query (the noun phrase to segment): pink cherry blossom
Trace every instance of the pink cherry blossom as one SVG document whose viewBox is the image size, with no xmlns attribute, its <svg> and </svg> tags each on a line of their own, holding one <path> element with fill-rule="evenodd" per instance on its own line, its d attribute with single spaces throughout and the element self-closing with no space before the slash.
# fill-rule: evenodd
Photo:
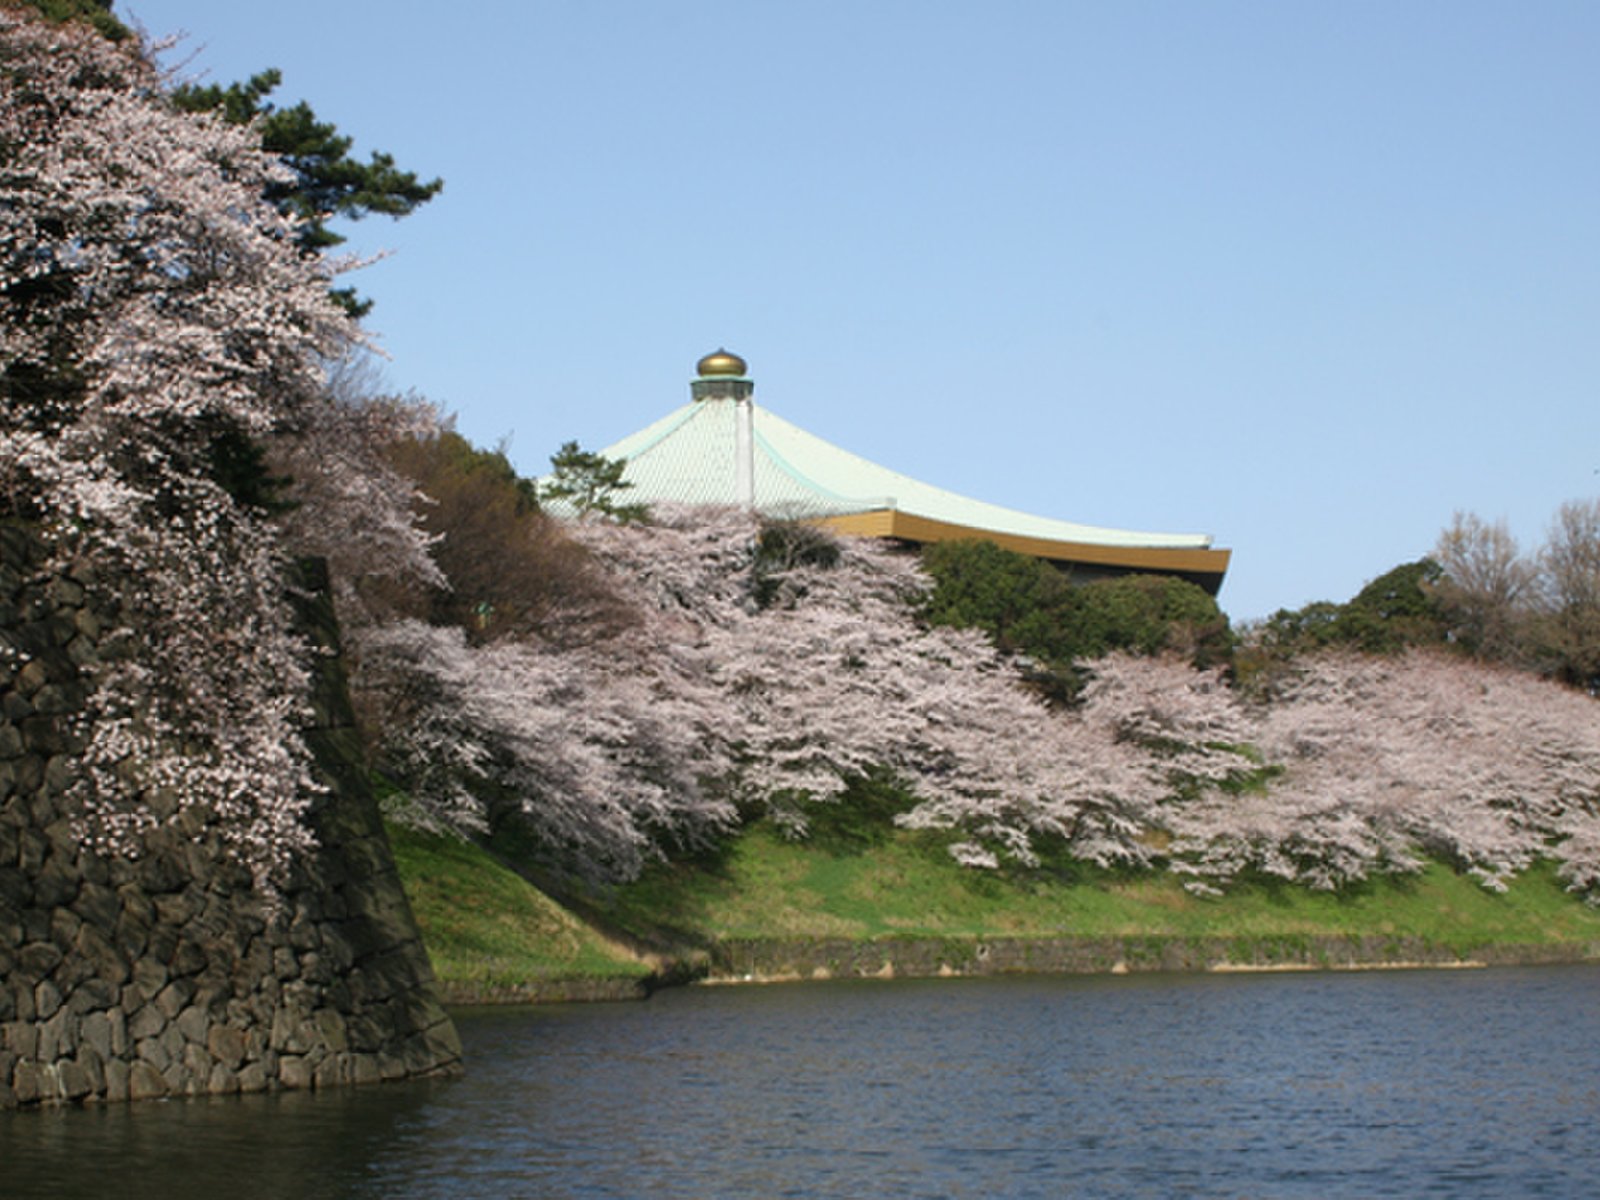
<svg viewBox="0 0 1600 1200">
<path fill-rule="evenodd" d="M 53 545 L 57 569 L 92 563 L 102 610 L 112 619 L 93 678 L 80 765 L 84 836 L 101 849 L 134 850 L 140 830 L 194 811 L 209 815 L 262 882 L 278 876 L 309 837 L 301 820 L 315 788 L 298 729 L 305 719 L 308 652 L 290 627 L 281 544 L 260 515 L 237 504 L 212 476 L 211 456 L 219 434 L 262 437 L 304 422 L 322 398 L 322 361 L 348 343 L 352 332 L 327 297 L 327 270 L 296 253 L 285 221 L 259 195 L 285 168 L 255 145 L 250 132 L 173 110 L 147 60 L 75 25 L 48 25 L 8 8 L 0 13 L 0 346 L 5 404 L 0 416 L 0 500 L 8 513 L 36 520 Z"/>
</svg>

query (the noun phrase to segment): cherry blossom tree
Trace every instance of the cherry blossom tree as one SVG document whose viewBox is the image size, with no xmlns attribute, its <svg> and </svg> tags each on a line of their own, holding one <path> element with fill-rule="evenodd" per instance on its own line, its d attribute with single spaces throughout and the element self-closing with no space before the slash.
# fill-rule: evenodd
<svg viewBox="0 0 1600 1200">
<path fill-rule="evenodd" d="M 801 837 L 817 804 L 839 803 L 854 779 L 888 771 L 913 795 L 900 819 L 908 827 L 947 830 L 957 860 L 976 866 L 1036 862 L 1039 840 L 1059 839 L 1086 860 L 1105 864 L 1154 862 L 1153 817 L 1164 798 L 1254 766 L 1225 740 L 1239 735 L 1238 709 L 1215 673 L 1194 672 L 1174 662 L 1120 656 L 1102 663 L 1083 717 L 1048 708 L 982 634 L 922 625 L 915 616 L 930 583 L 911 557 L 870 541 L 845 539 L 834 554 L 766 554 L 772 540 L 752 517 L 736 511 L 662 511 L 651 526 L 582 522 L 573 531 L 604 564 L 639 618 L 602 643 L 571 646 L 508 639 L 475 648 L 457 634 L 416 624 L 369 629 L 359 647 L 372 686 L 394 698 L 391 748 L 423 809 L 412 818 L 469 828 L 509 796 L 543 845 L 593 877 L 625 878 L 665 848 L 713 838 L 743 814 L 761 813 Z"/>
<path fill-rule="evenodd" d="M 347 344 L 350 328 L 328 299 L 328 271 L 296 251 L 293 226 L 259 196 L 285 169 L 244 130 L 175 111 L 139 48 L 120 48 L 78 25 L 50 26 L 7 7 L 0 10 L 0 363 L 0 502 L 6 513 L 39 522 L 59 564 L 87 560 L 105 591 L 101 605 L 115 616 L 93 683 L 80 780 L 86 836 L 103 849 L 131 849 L 141 830 L 189 811 L 208 814 L 263 883 L 277 874 L 309 837 L 301 821 L 313 784 L 298 729 L 306 688 L 306 652 L 289 627 L 280 544 L 261 510 L 228 492 L 220 449 L 310 421 L 323 393 L 321 362 Z"/>
<path fill-rule="evenodd" d="M 362 655 L 395 668 L 395 696 L 405 679 L 424 681 L 406 720 L 392 722 L 426 816 L 457 826 L 483 820 L 490 804 L 512 802 L 548 848 L 595 878 L 625 878 L 661 852 L 717 837 L 754 813 L 801 837 L 821 805 L 847 803 L 853 779 L 891 775 L 907 797 L 899 825 L 944 832 L 952 856 L 972 868 L 1034 863 L 1052 845 L 1089 864 L 1174 869 L 1204 893 L 1256 874 L 1326 889 L 1444 858 L 1496 889 L 1539 857 L 1555 857 L 1578 890 L 1600 881 L 1600 743 L 1591 699 L 1531 675 L 1441 652 L 1384 657 L 1324 651 L 1291 661 L 1265 698 L 1240 699 L 1219 671 L 1199 671 L 1173 657 L 1114 654 L 1085 665 L 1090 679 L 1076 708 L 1048 707 L 986 636 L 918 621 L 929 581 L 912 557 L 870 540 L 842 539 L 828 553 L 798 552 L 741 511 L 659 509 L 651 525 L 580 522 L 570 529 L 600 561 L 636 618 L 609 638 L 579 644 L 505 640 L 475 647 L 457 633 L 416 625 L 371 631 Z"/>
<path fill-rule="evenodd" d="M 394 616 L 404 597 L 420 589 L 450 586 L 433 553 L 438 539 L 423 527 L 416 510 L 433 502 L 393 461 L 393 446 L 436 435 L 448 422 L 435 406 L 419 400 L 333 386 L 323 402 L 309 406 L 294 424 L 275 433 L 268 445 L 267 461 L 285 482 L 286 511 L 278 515 L 276 527 L 292 553 L 327 559 L 342 624 L 354 629 Z"/>
<path fill-rule="evenodd" d="M 1253 740 L 1264 760 L 1280 769 L 1265 785 L 1236 795 L 1216 794 L 1168 814 L 1176 837 L 1171 852 L 1178 869 L 1215 881 L 1254 871 L 1329 889 L 1380 872 L 1418 870 L 1428 855 L 1453 863 L 1496 890 L 1539 857 L 1555 858 L 1579 891 L 1593 886 L 1596 867 L 1595 820 L 1600 807 L 1600 714 L 1591 698 L 1524 672 L 1444 653 L 1419 651 L 1396 657 L 1332 653 L 1303 658 L 1260 714 Z"/>
<path fill-rule="evenodd" d="M 716 706 L 695 707 L 681 677 L 663 687 L 661 677 L 673 667 L 584 650 L 549 653 L 511 639 L 473 646 L 460 629 L 402 620 L 365 631 L 361 650 L 369 686 L 407 694 L 408 703 L 390 714 L 390 750 L 409 791 L 397 815 L 415 825 L 456 830 L 484 830 L 499 805 L 515 812 L 536 840 L 538 858 L 549 871 L 591 881 L 632 878 L 646 861 L 668 850 L 695 849 L 733 824 L 734 810 L 714 785 L 725 764 L 703 723 Z"/>
</svg>

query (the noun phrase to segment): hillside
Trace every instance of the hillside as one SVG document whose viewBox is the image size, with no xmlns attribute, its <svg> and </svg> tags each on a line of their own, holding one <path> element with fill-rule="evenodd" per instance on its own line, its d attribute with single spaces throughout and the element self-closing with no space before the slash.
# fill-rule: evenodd
<svg viewBox="0 0 1600 1200">
<path fill-rule="evenodd" d="M 632 996 L 657 965 L 597 931 L 474 844 L 446 835 L 424 833 L 391 823 L 389 836 L 401 877 L 445 998 L 456 1003 L 529 1001 Z"/>
<path fill-rule="evenodd" d="M 555 902 L 482 850 L 467 843 L 396 830 L 396 855 L 439 977 L 455 1001 L 560 999 L 638 995 L 672 964 L 714 977 L 880 974 L 888 962 L 898 974 L 994 970 L 1114 970 L 1120 967 L 1333 966 L 1363 963 L 1574 961 L 1600 957 L 1600 912 L 1565 892 L 1549 865 L 1536 866 L 1499 895 L 1437 863 L 1415 876 L 1381 879 L 1334 894 L 1294 886 L 1240 885 L 1222 898 L 1194 897 L 1171 876 L 1057 868 L 999 873 L 962 868 L 918 834 L 892 833 L 873 840 L 791 843 L 763 825 L 736 840 L 716 861 L 656 866 L 594 913 L 608 933 Z"/>
</svg>

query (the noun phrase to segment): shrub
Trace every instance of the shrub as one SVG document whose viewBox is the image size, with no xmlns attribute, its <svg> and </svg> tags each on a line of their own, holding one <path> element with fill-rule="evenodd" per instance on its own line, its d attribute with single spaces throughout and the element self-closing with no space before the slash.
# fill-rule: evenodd
<svg viewBox="0 0 1600 1200">
<path fill-rule="evenodd" d="M 1231 655 L 1232 639 L 1228 623 L 1213 599 L 1198 586 L 1170 576 L 1138 575 L 1091 582 L 1071 592 L 1077 632 L 1076 658 L 1092 658 L 1122 650 L 1148 655 L 1169 651 L 1178 653 L 1200 668 L 1225 664 Z"/>
<path fill-rule="evenodd" d="M 767 520 L 762 522 L 756 538 L 751 565 L 751 592 L 757 606 L 764 609 L 777 604 L 792 605 L 797 599 L 802 586 L 796 582 L 795 571 L 809 568 L 827 570 L 836 567 L 841 560 L 842 549 L 838 540 L 829 532 L 812 524 L 796 520 Z"/>
<path fill-rule="evenodd" d="M 1346 604 L 1318 600 L 1293 611 L 1281 609 L 1246 633 L 1235 659 L 1235 677 L 1242 686 L 1255 690 L 1271 689 L 1295 658 L 1325 650 L 1345 649 L 1377 654 L 1396 654 L 1410 649 L 1444 644 L 1450 634 L 1450 616 L 1442 594 L 1443 570 L 1435 559 L 1425 558 L 1397 566 L 1369 582 Z"/>
<path fill-rule="evenodd" d="M 1005 651 L 1024 654 L 1037 661 L 1032 674 L 1048 693 L 1055 687 L 1074 694 L 1083 683 L 1073 664 L 1121 650 L 1147 655 L 1170 651 L 1180 654 L 1202 668 L 1227 663 L 1232 651 L 1232 636 L 1226 619 L 1210 596 L 1193 584 L 1170 576 L 1135 575 L 1099 580 L 1076 586 L 1060 570 L 1043 561 L 982 541 L 958 541 L 931 545 L 923 552 L 923 565 L 936 583 L 922 610 L 930 624 L 982 629 Z"/>
</svg>

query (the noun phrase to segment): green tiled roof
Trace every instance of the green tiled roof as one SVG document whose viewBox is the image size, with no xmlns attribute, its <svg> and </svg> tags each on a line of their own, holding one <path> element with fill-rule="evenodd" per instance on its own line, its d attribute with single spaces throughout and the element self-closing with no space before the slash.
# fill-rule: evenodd
<svg viewBox="0 0 1600 1200">
<path fill-rule="evenodd" d="M 623 479 L 632 484 L 627 502 L 740 505 L 737 411 L 745 403 L 750 410 L 755 508 L 776 517 L 827 516 L 893 510 L 942 522 L 1021 537 L 1119 547 L 1207 549 L 1212 537 L 1204 534 L 1141 532 L 1093 526 L 1036 516 L 952 493 L 876 464 L 813 435 L 751 402 L 708 398 L 689 403 L 634 434 L 602 449 L 607 458 L 628 460 Z"/>
</svg>

